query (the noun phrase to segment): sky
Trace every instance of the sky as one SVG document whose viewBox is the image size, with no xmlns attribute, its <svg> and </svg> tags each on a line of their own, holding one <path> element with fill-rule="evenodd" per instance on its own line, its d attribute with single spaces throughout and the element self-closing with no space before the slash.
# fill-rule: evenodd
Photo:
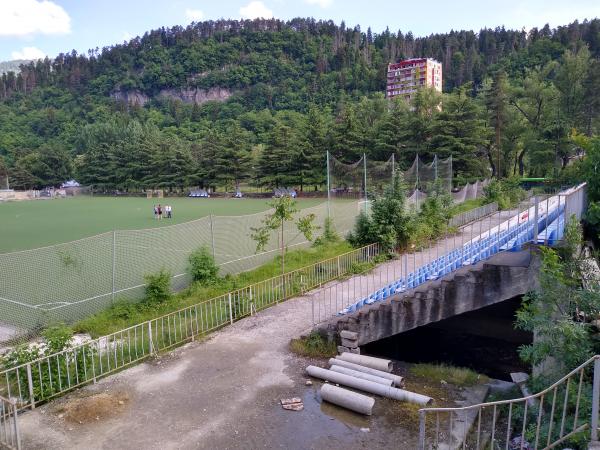
<svg viewBox="0 0 600 450">
<path fill-rule="evenodd" d="M 600 17 L 600 0 L 505 0 L 501 1 L 471 0 L 430 0 L 426 3 L 416 0 L 163 0 L 0 0 L 0 61 L 53 57 L 62 52 L 70 52 L 73 48 L 82 54 L 93 48 L 117 44 L 155 28 L 163 26 L 186 25 L 193 21 L 266 17 L 285 19 L 297 17 L 310 17 L 333 20 L 339 24 L 343 19 L 347 26 L 359 25 L 364 31 L 370 26 L 375 34 L 388 28 L 392 31 L 412 32 L 416 36 L 462 29 L 475 30 L 502 25 L 514 29 L 562 25 L 573 21 Z"/>
</svg>

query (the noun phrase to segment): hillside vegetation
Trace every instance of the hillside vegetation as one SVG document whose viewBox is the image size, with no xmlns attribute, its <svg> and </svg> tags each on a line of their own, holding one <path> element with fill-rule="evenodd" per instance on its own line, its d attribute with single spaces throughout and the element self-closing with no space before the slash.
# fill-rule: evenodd
<svg viewBox="0 0 600 450">
<path fill-rule="evenodd" d="M 0 175 L 8 173 L 13 187 L 26 188 L 57 184 L 71 177 L 102 188 L 137 189 L 148 187 L 173 188 L 192 185 L 232 187 L 241 183 L 269 186 L 294 185 L 304 190 L 323 183 L 325 150 L 345 161 L 355 161 L 365 152 L 370 159 L 387 160 L 393 152 L 401 166 L 408 167 L 417 152 L 428 162 L 437 154 L 442 158 L 453 155 L 455 175 L 462 181 L 496 174 L 557 175 L 578 151 L 577 137 L 598 132 L 600 105 L 600 19 L 553 28 L 547 26 L 527 32 L 501 28 L 472 31 L 455 31 L 423 37 L 388 30 L 378 33 L 312 19 L 296 19 L 287 22 L 272 20 L 202 22 L 184 27 L 155 29 L 122 45 L 92 50 L 86 56 L 73 52 L 22 66 L 20 74 L 3 74 L 0 81 Z M 416 56 L 434 57 L 444 64 L 444 95 L 423 90 L 410 106 L 383 98 L 387 63 Z"/>
</svg>

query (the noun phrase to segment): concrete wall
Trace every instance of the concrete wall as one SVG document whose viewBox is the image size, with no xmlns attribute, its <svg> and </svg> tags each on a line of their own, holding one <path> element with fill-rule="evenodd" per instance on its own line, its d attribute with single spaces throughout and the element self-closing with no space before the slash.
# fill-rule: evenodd
<svg viewBox="0 0 600 450">
<path fill-rule="evenodd" d="M 328 334 L 337 337 L 342 330 L 358 332 L 358 345 L 362 345 L 467 312 L 522 295 L 538 287 L 538 274 L 540 262 L 536 249 L 533 247 L 519 252 L 507 252 L 498 254 L 486 261 L 473 266 L 463 268 L 439 280 L 431 281 L 408 293 L 395 295 L 384 301 L 362 308 L 355 313 L 335 319 L 321 326 Z"/>
</svg>

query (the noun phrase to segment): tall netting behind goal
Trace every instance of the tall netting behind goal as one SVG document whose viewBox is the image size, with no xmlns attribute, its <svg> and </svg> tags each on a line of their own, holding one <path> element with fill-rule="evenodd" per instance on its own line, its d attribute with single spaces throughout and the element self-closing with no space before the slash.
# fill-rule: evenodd
<svg viewBox="0 0 600 450">
<path fill-rule="evenodd" d="M 432 183 L 437 182 L 441 184 L 449 193 L 452 188 L 452 161 L 451 157 L 443 160 L 439 159 L 436 155 L 431 163 L 426 163 L 417 155 L 413 163 L 410 168 L 403 172 L 405 181 L 408 187 L 411 191 L 418 190 L 425 193 L 430 189 Z"/>
<path fill-rule="evenodd" d="M 367 160 L 366 168 L 367 182 L 367 191 L 369 194 L 382 195 L 387 185 L 391 184 L 396 169 L 394 156 L 393 155 L 386 161 L 381 161 Z"/>
<path fill-rule="evenodd" d="M 328 187 L 329 191 L 328 196 L 329 200 L 348 199 L 364 199 L 365 171 L 365 157 L 361 158 L 357 161 L 352 163 L 346 163 L 328 154 L 327 171 L 328 169 Z"/>
</svg>

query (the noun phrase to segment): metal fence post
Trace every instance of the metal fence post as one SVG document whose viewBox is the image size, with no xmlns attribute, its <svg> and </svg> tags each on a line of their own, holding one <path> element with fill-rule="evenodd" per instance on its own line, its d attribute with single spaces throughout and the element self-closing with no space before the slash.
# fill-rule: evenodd
<svg viewBox="0 0 600 450">
<path fill-rule="evenodd" d="M 211 241 L 213 258 L 216 262 L 215 242 L 214 237 L 213 219 L 213 215 L 211 213 L 209 217 L 210 219 L 210 225 Z"/>
<path fill-rule="evenodd" d="M 538 196 L 535 196 L 534 199 L 535 204 L 534 209 L 534 232 L 533 241 L 535 245 L 537 243 L 538 235 L 538 219 L 539 215 L 538 204 L 539 206 Z"/>
<path fill-rule="evenodd" d="M 419 441 L 418 448 L 421 450 L 425 450 L 425 411 L 421 410 L 419 410 Z"/>
<path fill-rule="evenodd" d="M 148 328 L 149 346 L 149 354 L 153 354 L 154 352 L 154 347 L 152 333 L 152 328 L 151 321 L 149 321 L 148 324 Z"/>
<path fill-rule="evenodd" d="M 600 395 L 600 358 L 596 358 L 594 361 L 593 390 L 592 397 L 592 405 L 591 428 L 591 438 L 592 442 L 598 442 L 598 427 Z"/>
<path fill-rule="evenodd" d="M 34 392 L 33 385 L 31 368 L 31 364 L 26 364 L 26 368 L 28 387 L 29 396 L 32 410 L 35 409 L 35 405 Z"/>
<path fill-rule="evenodd" d="M 17 450 L 21 450 L 21 443 L 20 432 L 18 424 L 18 409 L 15 401 L 14 403 L 13 401 L 12 405 L 13 425 L 16 444 L 16 448 Z"/>
<path fill-rule="evenodd" d="M 314 302 L 315 293 L 313 292 L 311 295 L 311 303 L 312 321 L 313 325 L 316 325 L 315 319 L 315 315 Z"/>
<path fill-rule="evenodd" d="M 115 290 L 116 280 L 116 231 L 113 230 L 112 243 L 112 289 L 111 302 L 114 303 L 115 299 L 115 294 L 116 288 Z"/>
<path fill-rule="evenodd" d="M 232 302 L 232 298 L 231 291 L 228 295 L 229 312 L 230 320 L 230 324 L 233 324 L 233 317 Z"/>
</svg>

